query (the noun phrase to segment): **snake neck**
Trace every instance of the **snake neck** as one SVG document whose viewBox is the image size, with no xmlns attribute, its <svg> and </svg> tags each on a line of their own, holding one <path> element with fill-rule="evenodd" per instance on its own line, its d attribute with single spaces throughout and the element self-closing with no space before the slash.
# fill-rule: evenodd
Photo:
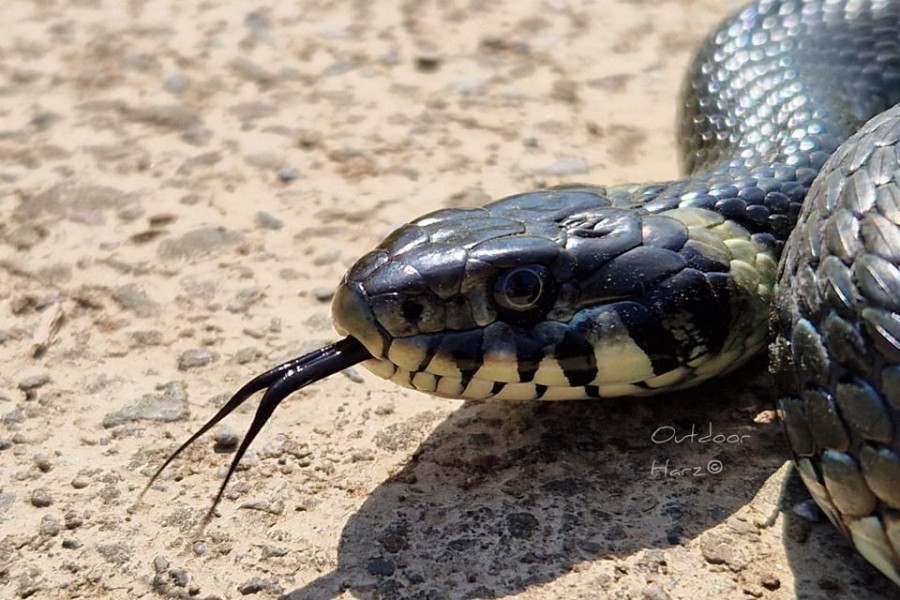
<svg viewBox="0 0 900 600">
<path fill-rule="evenodd" d="M 900 101 L 900 63 L 895 52 L 879 51 L 896 45 L 896 33 L 900 25 L 900 6 L 881 1 L 839 2 L 776 0 L 759 2 L 728 20 L 710 36 L 695 57 L 686 79 L 680 119 L 680 150 L 688 176 L 685 180 L 639 187 L 611 188 L 608 193 L 614 204 L 631 207 L 640 204 L 651 214 L 688 207 L 712 210 L 746 228 L 777 255 L 796 224 L 803 198 L 828 157 L 866 121 Z"/>
</svg>

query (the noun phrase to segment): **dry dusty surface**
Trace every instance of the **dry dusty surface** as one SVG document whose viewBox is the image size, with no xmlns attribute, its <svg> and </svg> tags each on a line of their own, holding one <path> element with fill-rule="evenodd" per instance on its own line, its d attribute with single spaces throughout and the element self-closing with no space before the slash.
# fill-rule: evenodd
<svg viewBox="0 0 900 600">
<path fill-rule="evenodd" d="M 673 125 L 681 73 L 704 34 L 738 2 L 713 0 L 493 0 L 195 2 L 191 0 L 0 1 L 0 361 L 0 597 L 5 598 L 573 598 L 887 598 L 897 593 L 825 523 L 809 523 L 791 510 L 807 496 L 784 464 L 785 451 L 761 362 L 730 381 L 665 399 L 587 403 L 466 403 L 426 398 L 352 368 L 285 401 L 259 438 L 206 531 L 197 530 L 253 408 L 248 406 L 189 450 L 136 505 L 152 471 L 245 380 L 278 362 L 337 338 L 329 318 L 330 292 L 347 266 L 394 227 L 433 208 L 478 205 L 491 198 L 569 180 L 608 183 L 676 177 Z M 668 440 L 692 430 L 725 435 L 724 443 Z"/>
</svg>

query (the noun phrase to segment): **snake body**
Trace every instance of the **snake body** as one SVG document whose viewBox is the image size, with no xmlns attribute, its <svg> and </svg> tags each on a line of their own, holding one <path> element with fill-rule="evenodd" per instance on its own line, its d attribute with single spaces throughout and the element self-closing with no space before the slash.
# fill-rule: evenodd
<svg viewBox="0 0 900 600">
<path fill-rule="evenodd" d="M 682 107 L 681 148 L 688 175 L 682 180 L 649 185 L 560 187 L 508 197 L 481 208 L 440 210 L 403 225 L 352 267 L 340 283 L 333 303 L 334 326 L 347 337 L 335 344 L 279 366 L 249 382 L 162 466 L 256 391 L 266 389 L 258 413 L 233 462 L 231 470 L 279 402 L 295 390 L 356 362 L 404 386 L 448 398 L 567 399 L 653 394 L 691 386 L 740 366 L 767 345 L 770 308 L 774 304 L 772 359 L 786 429 L 799 472 L 816 501 L 869 561 L 900 585 L 900 223 L 900 111 L 889 109 L 900 101 L 900 2 L 869 0 L 760 0 L 725 21 L 700 49 L 690 69 Z"/>
</svg>

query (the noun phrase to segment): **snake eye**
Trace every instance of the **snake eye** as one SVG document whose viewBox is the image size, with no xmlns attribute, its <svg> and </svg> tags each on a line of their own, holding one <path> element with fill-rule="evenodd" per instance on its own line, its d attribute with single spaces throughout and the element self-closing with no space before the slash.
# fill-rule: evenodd
<svg viewBox="0 0 900 600">
<path fill-rule="evenodd" d="M 549 274 L 544 266 L 536 265 L 529 265 L 511 269 L 502 274 L 497 280 L 494 286 L 494 298 L 499 307 L 512 311 L 521 312 L 529 311 L 543 304 L 548 292 L 549 282 Z"/>
</svg>

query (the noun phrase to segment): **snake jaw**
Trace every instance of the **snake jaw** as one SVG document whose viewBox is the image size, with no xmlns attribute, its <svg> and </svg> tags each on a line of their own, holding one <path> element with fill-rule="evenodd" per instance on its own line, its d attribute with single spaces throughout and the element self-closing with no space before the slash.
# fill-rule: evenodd
<svg viewBox="0 0 900 600">
<path fill-rule="evenodd" d="M 169 464 L 200 437 L 240 406 L 258 391 L 265 391 L 251 423 L 230 465 L 211 506 L 204 517 L 201 528 L 209 522 L 229 482 L 246 451 L 280 403 L 291 394 L 315 382 L 372 357 L 369 351 L 355 338 L 349 336 L 337 342 L 285 362 L 257 376 L 245 384 L 226 402 L 224 406 L 173 452 L 154 473 L 140 495 L 139 500 Z"/>
</svg>

